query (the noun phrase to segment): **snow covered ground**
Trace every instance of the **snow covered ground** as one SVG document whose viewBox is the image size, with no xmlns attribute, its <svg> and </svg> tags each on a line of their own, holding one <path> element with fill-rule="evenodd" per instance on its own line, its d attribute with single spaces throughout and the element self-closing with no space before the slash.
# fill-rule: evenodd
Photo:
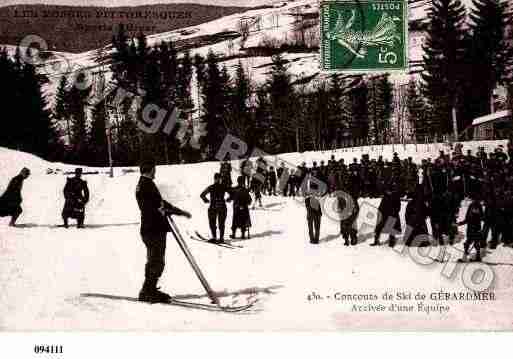
<svg viewBox="0 0 513 359">
<path fill-rule="evenodd" d="M 86 230 L 59 228 L 63 197 L 61 193 L 66 176 L 45 174 L 48 167 L 66 170 L 67 166 L 48 163 L 26 154 L 0 148 L 0 192 L 4 189 L 10 177 L 26 165 L 32 168 L 34 174 L 25 182 L 23 212 L 19 228 L 8 228 L 8 218 L 0 218 L 0 330 L 257 330 L 442 329 L 513 329 L 512 283 L 513 249 L 501 246 L 484 258 L 496 276 L 491 290 L 497 299 L 493 301 L 431 301 L 430 292 L 469 292 L 462 280 L 462 274 L 478 264 L 458 265 L 452 278 L 447 278 L 441 274 L 448 265 L 436 262 L 426 265 L 417 264 L 407 253 L 401 254 L 387 247 L 369 247 L 370 239 L 354 247 L 345 247 L 338 234 L 338 224 L 324 216 L 321 232 L 321 245 L 315 246 L 308 244 L 304 207 L 301 200 L 278 197 L 264 197 L 264 209 L 252 210 L 252 239 L 237 242 L 241 249 L 228 249 L 185 239 L 214 290 L 220 293 L 222 304 L 243 304 L 249 299 L 259 299 L 258 303 L 248 312 L 236 314 L 216 313 L 157 304 L 153 305 L 82 296 L 89 293 L 136 297 L 143 279 L 145 249 L 139 237 L 139 213 L 134 195 L 138 173 L 124 174 L 118 169 L 113 179 L 103 174 L 86 176 L 92 195 L 87 208 Z M 164 196 L 173 203 L 192 212 L 192 220 L 176 218 L 182 233 L 197 230 L 207 235 L 206 205 L 201 202 L 199 194 L 210 182 L 219 163 L 158 167 L 157 182 Z M 173 238 L 169 235 L 165 271 L 160 283 L 163 289 L 182 299 L 207 303 L 208 299 Z M 417 310 L 418 300 L 384 301 L 381 297 L 385 291 L 393 294 L 397 291 L 427 294 L 424 304 L 451 306 L 447 312 L 429 314 Z M 393 305 L 414 305 L 414 312 L 374 312 L 378 304 Z M 342 294 L 377 295 L 379 300 L 335 300 Z M 379 200 L 363 199 L 367 217 L 372 215 L 371 205 L 377 206 Z M 336 153 L 350 161 L 354 152 Z M 312 291 L 325 299 L 307 300 Z M 327 159 L 331 153 L 316 153 L 316 159 Z M 435 258 L 441 247 L 434 247 L 428 255 Z M 456 248 L 461 250 L 463 236 L 459 236 Z M 362 312 L 354 311 L 353 304 L 359 305 Z M 228 228 L 231 222 L 231 210 L 229 206 Z M 302 157 L 290 154 L 284 158 Z"/>
</svg>

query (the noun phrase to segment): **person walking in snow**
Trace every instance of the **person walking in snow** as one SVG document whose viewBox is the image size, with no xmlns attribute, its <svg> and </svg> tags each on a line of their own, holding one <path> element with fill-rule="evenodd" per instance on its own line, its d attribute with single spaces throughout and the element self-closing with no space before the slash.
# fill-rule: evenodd
<svg viewBox="0 0 513 359">
<path fill-rule="evenodd" d="M 81 168 L 75 168 L 75 177 L 71 178 L 67 178 L 66 184 L 63 191 L 65 199 L 64 207 L 62 212 L 62 216 L 65 228 L 68 228 L 68 219 L 73 218 L 77 220 L 77 228 L 83 228 L 85 217 L 85 207 L 89 200 L 89 190 L 87 184 L 87 182 L 81 179 L 82 173 L 83 172 Z"/>
<path fill-rule="evenodd" d="M 7 188 L 3 194 L 0 198 L 0 217 L 6 217 L 10 216 L 11 218 L 9 226 L 13 227 L 16 226 L 16 222 L 22 212 L 21 204 L 22 202 L 22 198 L 21 193 L 23 185 L 24 180 L 30 176 L 30 170 L 27 168 L 23 168 L 17 176 L 13 177 L 9 183 Z"/>
<path fill-rule="evenodd" d="M 214 176 L 214 183 L 206 188 L 200 195 L 201 199 L 206 203 L 210 203 L 208 211 L 208 217 L 210 229 L 211 229 L 212 237 L 208 242 L 214 242 L 223 243 L 224 241 L 225 224 L 227 215 L 226 201 L 231 201 L 231 197 L 225 200 L 225 195 L 230 193 L 230 189 L 222 181 L 222 176 L 217 172 Z M 217 238 L 217 225 L 219 228 L 219 241 Z M 209 199 L 207 199 L 207 195 L 209 195 Z"/>
<path fill-rule="evenodd" d="M 171 298 L 168 294 L 161 291 L 157 287 L 157 283 L 164 270 L 165 264 L 166 234 L 172 230 L 166 217 L 170 215 L 180 215 L 191 219 L 191 214 L 172 205 L 168 202 L 162 199 L 160 192 L 154 182 L 156 171 L 155 163 L 152 161 L 146 161 L 141 164 L 140 169 L 141 176 L 138 183 L 136 191 L 136 198 L 141 214 L 141 220 L 140 233 L 147 250 L 147 261 L 145 267 L 145 280 L 139 294 L 139 300 L 152 303 L 163 302 L 168 302 Z"/>
</svg>

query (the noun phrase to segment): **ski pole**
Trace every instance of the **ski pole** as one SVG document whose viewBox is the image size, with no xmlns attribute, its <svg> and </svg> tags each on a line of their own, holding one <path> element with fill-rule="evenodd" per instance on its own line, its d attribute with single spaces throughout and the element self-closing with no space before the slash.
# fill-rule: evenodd
<svg viewBox="0 0 513 359">
<path fill-rule="evenodd" d="M 219 301 L 206 279 L 198 265 L 180 233 L 176 224 L 171 216 L 166 216 L 171 226 L 171 231 L 191 266 L 193 270 L 203 286 L 212 302 L 215 304 L 220 305 Z"/>
</svg>

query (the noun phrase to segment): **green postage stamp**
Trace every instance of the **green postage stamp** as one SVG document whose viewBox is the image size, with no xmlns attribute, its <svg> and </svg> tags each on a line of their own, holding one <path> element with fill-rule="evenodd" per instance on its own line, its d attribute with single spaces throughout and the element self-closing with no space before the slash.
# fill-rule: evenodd
<svg viewBox="0 0 513 359">
<path fill-rule="evenodd" d="M 323 0 L 320 4 L 320 17 L 321 43 L 320 47 L 321 67 L 322 71 L 358 72 L 407 70 L 408 64 L 408 48 L 407 43 L 408 13 L 406 0 Z"/>
</svg>

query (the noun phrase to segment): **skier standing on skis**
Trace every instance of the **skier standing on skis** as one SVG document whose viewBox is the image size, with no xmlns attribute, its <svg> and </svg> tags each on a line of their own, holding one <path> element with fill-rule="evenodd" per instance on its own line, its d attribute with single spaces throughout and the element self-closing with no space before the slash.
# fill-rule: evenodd
<svg viewBox="0 0 513 359">
<path fill-rule="evenodd" d="M 237 186 L 231 190 L 231 197 L 233 201 L 233 209 L 232 232 L 231 238 L 234 239 L 236 236 L 236 230 L 240 228 L 241 232 L 241 238 L 244 239 L 246 231 L 248 231 L 248 239 L 249 237 L 249 227 L 251 227 L 251 222 L 249 208 L 250 203 L 251 205 L 252 199 L 248 191 L 244 185 L 245 179 L 242 175 L 237 178 Z"/>
<path fill-rule="evenodd" d="M 200 195 L 201 199 L 206 203 L 210 203 L 208 211 L 209 226 L 210 226 L 212 237 L 208 242 L 217 243 L 223 243 L 224 241 L 225 224 L 227 215 L 226 201 L 231 201 L 231 198 L 225 199 L 225 195 L 230 193 L 230 188 L 223 183 L 220 174 L 216 173 L 214 176 L 214 183 L 206 188 Z M 219 240 L 217 240 L 217 225 L 219 228 Z M 206 199 L 208 194 L 210 199 Z"/>
<path fill-rule="evenodd" d="M 77 228 L 84 228 L 85 212 L 85 207 L 89 200 L 89 190 L 87 184 L 87 182 L 81 179 L 82 173 L 83 172 L 81 168 L 75 168 L 75 177 L 71 178 L 67 178 L 66 184 L 63 191 L 65 199 L 65 203 L 62 212 L 62 218 L 64 223 L 64 227 L 68 229 L 68 219 L 73 218 L 77 220 Z"/>
<path fill-rule="evenodd" d="M 22 198 L 21 193 L 23 185 L 24 180 L 30 176 L 30 170 L 27 168 L 23 168 L 17 176 L 13 177 L 9 183 L 7 188 L 3 194 L 0 198 L 0 217 L 6 217 L 11 216 L 9 226 L 13 227 L 16 226 L 16 221 L 22 213 L 21 202 L 22 204 Z"/>
<path fill-rule="evenodd" d="M 180 209 L 163 200 L 158 189 L 153 181 L 156 173 L 156 168 L 154 162 L 150 161 L 141 164 L 140 169 L 141 176 L 138 183 L 136 191 L 136 197 L 141 213 L 141 222 L 140 233 L 147 250 L 147 262 L 145 268 L 145 280 L 139 295 L 139 300 L 153 303 L 160 302 L 167 302 L 172 298 L 167 294 L 160 291 L 157 287 L 157 283 L 164 269 L 165 265 L 166 234 L 172 229 L 166 217 L 169 215 L 178 215 L 191 218 L 190 213 Z"/>
</svg>

